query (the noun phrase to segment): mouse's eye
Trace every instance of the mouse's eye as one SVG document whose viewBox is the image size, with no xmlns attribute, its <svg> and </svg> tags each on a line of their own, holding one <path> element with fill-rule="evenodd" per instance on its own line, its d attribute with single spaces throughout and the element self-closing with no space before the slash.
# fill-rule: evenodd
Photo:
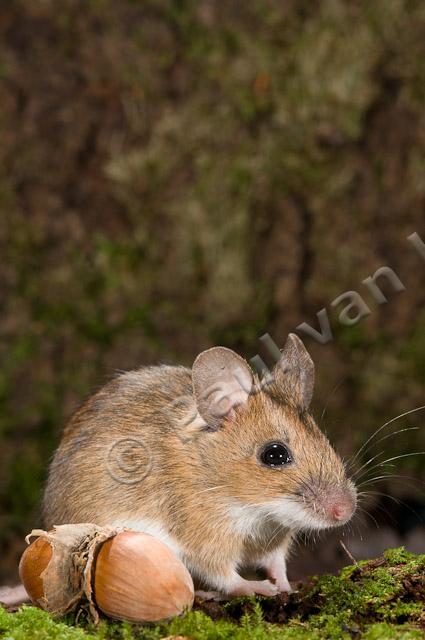
<svg viewBox="0 0 425 640">
<path fill-rule="evenodd" d="M 265 445 L 260 454 L 260 459 L 263 464 L 270 467 L 277 467 L 285 465 L 291 463 L 293 459 L 290 451 L 287 446 L 280 442 L 272 442 Z"/>
</svg>

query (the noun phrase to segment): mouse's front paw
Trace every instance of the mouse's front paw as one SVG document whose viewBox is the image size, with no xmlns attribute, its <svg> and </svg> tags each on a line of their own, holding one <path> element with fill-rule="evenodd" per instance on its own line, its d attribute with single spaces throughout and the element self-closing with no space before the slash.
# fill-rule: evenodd
<svg viewBox="0 0 425 640">
<path fill-rule="evenodd" d="M 255 593 L 260 595 L 269 596 L 275 596 L 279 593 L 279 589 L 277 585 L 272 583 L 268 580 L 263 580 L 265 581 L 260 581 L 255 584 L 259 585 L 255 587 Z"/>
<path fill-rule="evenodd" d="M 233 588 L 229 595 L 236 596 L 251 596 L 255 595 L 272 596 L 276 596 L 279 591 L 279 587 L 268 580 L 258 581 L 242 580 L 238 585 Z"/>
<path fill-rule="evenodd" d="M 292 588 L 287 578 L 285 577 L 280 579 L 276 579 L 275 584 L 277 588 L 279 593 L 290 593 L 292 592 Z"/>
</svg>

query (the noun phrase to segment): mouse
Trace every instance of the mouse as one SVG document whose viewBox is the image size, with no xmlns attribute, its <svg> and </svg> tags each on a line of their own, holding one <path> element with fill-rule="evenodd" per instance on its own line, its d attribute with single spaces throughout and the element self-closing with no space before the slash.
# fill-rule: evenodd
<svg viewBox="0 0 425 640">
<path fill-rule="evenodd" d="M 46 528 L 67 523 L 91 522 L 100 525 L 120 526 L 154 535 L 169 547 L 186 565 L 196 584 L 207 590 L 231 596 L 255 595 L 272 596 L 292 589 L 287 574 L 287 560 L 293 542 L 299 533 L 317 531 L 343 525 L 354 515 L 357 500 L 355 485 L 347 475 L 343 461 L 318 426 L 309 410 L 314 388 L 314 364 L 304 344 L 296 334 L 289 334 L 278 361 L 268 375 L 260 378 L 243 358 L 227 347 L 213 347 L 200 353 L 191 367 L 165 365 L 145 366 L 116 376 L 87 400 L 69 420 L 50 465 L 43 501 L 43 520 Z M 246 566 L 262 572 L 262 579 L 248 579 L 243 575 Z"/>
</svg>

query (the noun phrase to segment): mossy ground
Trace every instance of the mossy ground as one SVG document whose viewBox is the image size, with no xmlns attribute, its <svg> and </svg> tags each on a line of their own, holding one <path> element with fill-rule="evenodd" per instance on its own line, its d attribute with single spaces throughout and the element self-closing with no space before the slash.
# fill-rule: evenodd
<svg viewBox="0 0 425 640">
<path fill-rule="evenodd" d="M 138 626 L 125 623 L 109 623 L 104 619 L 96 629 L 82 621 L 80 627 L 75 627 L 75 618 L 69 617 L 64 621 L 55 621 L 49 614 L 32 607 L 22 607 L 16 614 L 0 610 L 0 637 L 9 640 L 48 640 L 56 638 L 64 640 L 156 640 L 167 637 L 181 636 L 195 640 L 224 640 L 228 638 L 264 640 L 271 638 L 286 640 L 311 639 L 348 639 L 379 640 L 383 639 L 414 640 L 425 637 L 425 555 L 411 554 L 402 549 L 387 551 L 383 557 L 345 568 L 338 576 L 325 576 L 314 579 L 295 593 L 274 598 L 248 598 L 234 599 L 225 603 L 197 602 L 193 611 L 168 623 L 154 626 Z"/>
</svg>

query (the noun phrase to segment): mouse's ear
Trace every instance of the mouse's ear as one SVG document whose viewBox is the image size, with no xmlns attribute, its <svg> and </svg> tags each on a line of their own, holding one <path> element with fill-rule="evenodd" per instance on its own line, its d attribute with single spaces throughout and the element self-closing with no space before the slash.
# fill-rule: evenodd
<svg viewBox="0 0 425 640">
<path fill-rule="evenodd" d="M 273 373 L 276 383 L 283 392 L 285 396 L 303 410 L 308 409 L 312 398 L 314 386 L 314 364 L 301 339 L 296 334 L 290 333 L 281 354 L 280 359 L 276 365 Z"/>
<path fill-rule="evenodd" d="M 231 350 L 224 347 L 215 347 L 200 353 L 193 364 L 192 373 L 192 380 L 194 393 L 199 413 L 211 429 L 218 429 L 225 418 L 231 416 L 236 406 L 246 404 L 253 385 L 253 378 L 251 370 L 247 362 Z"/>
</svg>

